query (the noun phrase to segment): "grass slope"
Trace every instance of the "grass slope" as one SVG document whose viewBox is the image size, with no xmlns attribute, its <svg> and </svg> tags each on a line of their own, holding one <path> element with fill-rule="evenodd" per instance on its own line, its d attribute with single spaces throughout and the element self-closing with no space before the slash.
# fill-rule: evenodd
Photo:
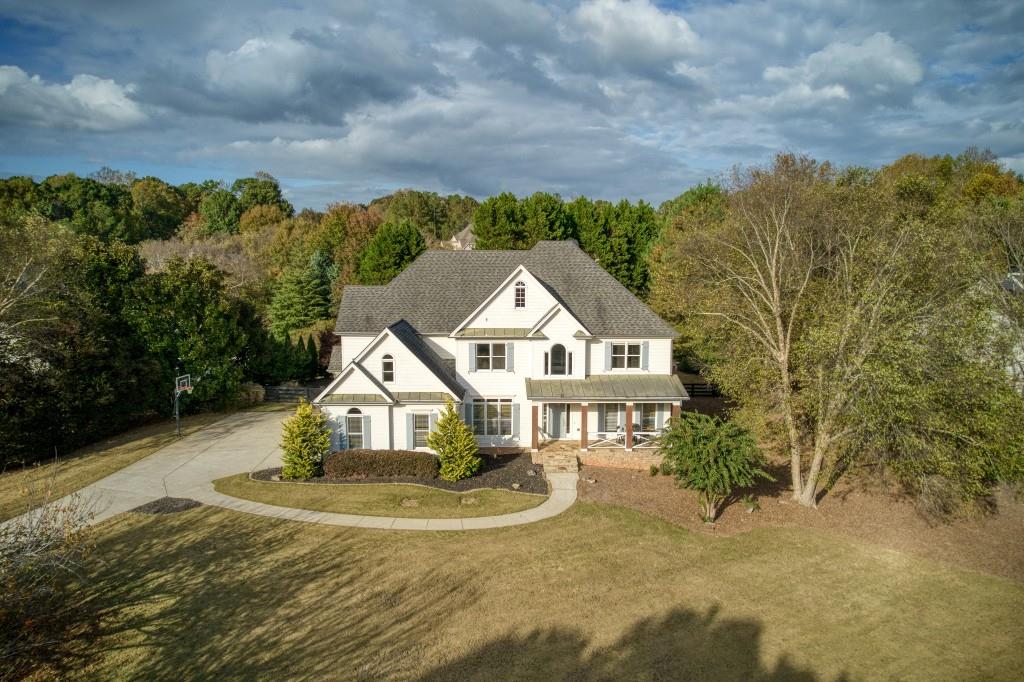
<svg viewBox="0 0 1024 682">
<path fill-rule="evenodd" d="M 108 559 L 81 594 L 110 606 L 98 659 L 79 673 L 88 679 L 579 679 L 924 679 L 1020 679 L 1024 674 L 1024 587 L 1013 582 L 807 530 L 766 528 L 730 538 L 704 537 L 630 510 L 594 503 L 579 503 L 559 517 L 531 525 L 475 532 L 417 533 L 339 528 L 262 518 L 206 507 L 168 516 L 125 515 L 100 527 L 99 555 Z"/>
<path fill-rule="evenodd" d="M 537 506 L 547 499 L 541 496 L 498 490 L 484 489 L 466 493 L 456 493 L 422 486 L 398 484 L 304 484 L 280 482 L 254 481 L 245 473 L 213 481 L 218 492 L 244 499 L 268 504 L 309 510 L 341 513 L 420 518 L 461 518 L 513 513 Z M 403 500 L 415 501 L 415 506 L 403 506 Z M 474 500 L 469 505 L 463 501 Z"/>
</svg>

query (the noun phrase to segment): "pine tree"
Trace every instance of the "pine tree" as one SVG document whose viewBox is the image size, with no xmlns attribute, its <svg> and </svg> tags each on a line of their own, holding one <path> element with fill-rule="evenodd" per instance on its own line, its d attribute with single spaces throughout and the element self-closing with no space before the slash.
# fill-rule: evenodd
<svg viewBox="0 0 1024 682">
<path fill-rule="evenodd" d="M 301 401 L 294 415 L 284 422 L 281 445 L 283 452 L 283 460 L 282 479 L 309 479 L 322 473 L 322 462 L 330 447 L 330 433 L 323 415 L 314 412 L 311 404 Z"/>
<path fill-rule="evenodd" d="M 449 481 L 456 481 L 470 477 L 480 469 L 482 462 L 478 455 L 478 447 L 471 429 L 460 418 L 452 400 L 446 398 L 445 407 L 438 421 L 436 430 L 428 435 L 428 446 L 437 453 L 440 463 L 440 478 Z"/>
<path fill-rule="evenodd" d="M 319 351 L 314 337 L 310 336 L 307 340 L 308 372 L 308 379 L 314 379 L 320 375 Z"/>
<path fill-rule="evenodd" d="M 307 327 L 320 320 L 331 318 L 331 287 L 337 270 L 330 260 L 318 251 L 313 254 L 304 266 L 286 270 L 279 279 L 268 311 L 271 321 L 270 330 L 278 335 L 283 335 L 293 330 Z"/>
</svg>

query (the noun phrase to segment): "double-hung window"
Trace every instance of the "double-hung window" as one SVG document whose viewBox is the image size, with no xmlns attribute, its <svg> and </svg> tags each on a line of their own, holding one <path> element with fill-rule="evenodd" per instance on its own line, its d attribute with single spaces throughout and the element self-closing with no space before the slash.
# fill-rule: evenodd
<svg viewBox="0 0 1024 682">
<path fill-rule="evenodd" d="M 476 355 L 475 360 L 476 366 L 476 370 L 500 370 L 504 371 L 506 368 L 506 344 L 502 343 L 478 343 L 476 346 Z"/>
<path fill-rule="evenodd" d="M 521 281 L 517 281 L 514 286 L 514 307 L 518 309 L 526 307 L 526 287 L 525 283 Z"/>
<path fill-rule="evenodd" d="M 632 343 L 624 344 L 612 344 L 611 361 L 611 369 L 639 369 L 641 366 L 641 344 L 637 343 Z"/>
<path fill-rule="evenodd" d="M 475 435 L 484 436 L 512 436 L 512 399 L 478 399 L 473 402 L 473 428 Z"/>
<path fill-rule="evenodd" d="M 363 417 L 359 409 L 355 408 L 351 408 L 347 413 L 345 419 L 345 425 L 348 442 L 348 448 L 353 449 L 361 449 L 364 445 L 363 422 Z"/>
<path fill-rule="evenodd" d="M 394 382 L 394 358 L 389 354 L 383 357 L 382 362 L 382 378 L 383 382 L 388 383 Z"/>
<path fill-rule="evenodd" d="M 427 439 L 430 431 L 430 415 L 426 413 L 415 413 L 413 416 L 414 447 L 428 447 Z"/>
</svg>

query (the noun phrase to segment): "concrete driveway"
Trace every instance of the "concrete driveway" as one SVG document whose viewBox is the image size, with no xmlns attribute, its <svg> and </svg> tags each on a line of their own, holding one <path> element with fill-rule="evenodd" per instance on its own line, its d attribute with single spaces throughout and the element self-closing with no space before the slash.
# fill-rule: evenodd
<svg viewBox="0 0 1024 682">
<path fill-rule="evenodd" d="M 210 488 L 210 481 L 236 473 L 281 466 L 280 436 L 282 422 L 292 413 L 285 412 L 242 412 L 227 417 L 164 448 L 81 490 L 80 494 L 95 510 L 94 524 L 164 496 L 189 498 Z"/>
<path fill-rule="evenodd" d="M 433 519 L 369 516 L 312 511 L 281 507 L 231 497 L 215 491 L 212 481 L 229 475 L 280 466 L 282 462 L 279 444 L 282 423 L 292 412 L 238 413 L 206 427 L 83 489 L 78 493 L 94 513 L 93 524 L 163 497 L 189 498 L 202 503 L 273 518 L 353 527 L 404 530 L 463 530 L 492 528 L 533 523 L 562 513 L 576 501 L 577 473 L 544 473 L 550 485 L 549 497 L 536 507 L 519 512 L 496 516 Z"/>
</svg>

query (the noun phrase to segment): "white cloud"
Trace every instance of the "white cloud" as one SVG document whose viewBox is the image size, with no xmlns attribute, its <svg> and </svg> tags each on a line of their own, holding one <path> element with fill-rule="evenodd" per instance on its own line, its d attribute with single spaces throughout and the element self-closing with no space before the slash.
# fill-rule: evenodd
<svg viewBox="0 0 1024 682">
<path fill-rule="evenodd" d="M 587 0 L 578 7 L 574 17 L 585 38 L 593 43 L 605 58 L 630 62 L 644 62 L 650 64 L 669 63 L 696 54 L 699 50 L 698 37 L 682 16 L 661 10 L 646 0 Z"/>
<path fill-rule="evenodd" d="M 147 117 L 138 104 L 128 97 L 134 90 L 132 85 L 120 85 L 114 81 L 86 74 L 75 75 L 68 84 L 46 83 L 38 75 L 30 76 L 17 66 L 0 66 L 0 123 L 42 127 L 71 128 L 92 131 L 109 131 L 135 127 L 145 122 Z"/>
<path fill-rule="evenodd" d="M 801 64 L 793 67 L 770 66 L 764 70 L 765 81 L 806 86 L 812 90 L 838 86 L 858 96 L 891 104 L 910 102 L 913 87 L 922 81 L 924 70 L 914 52 L 909 46 L 894 39 L 888 33 L 878 32 L 858 43 L 834 42 L 807 57 Z"/>
<path fill-rule="evenodd" d="M 236 50 L 225 52 L 213 50 L 207 55 L 206 62 L 207 75 L 212 86 L 227 95 L 262 96 L 289 96 L 298 93 L 307 81 L 307 72 L 314 63 L 322 59 L 311 46 L 287 37 L 274 39 L 254 38 L 247 40 Z"/>
</svg>

